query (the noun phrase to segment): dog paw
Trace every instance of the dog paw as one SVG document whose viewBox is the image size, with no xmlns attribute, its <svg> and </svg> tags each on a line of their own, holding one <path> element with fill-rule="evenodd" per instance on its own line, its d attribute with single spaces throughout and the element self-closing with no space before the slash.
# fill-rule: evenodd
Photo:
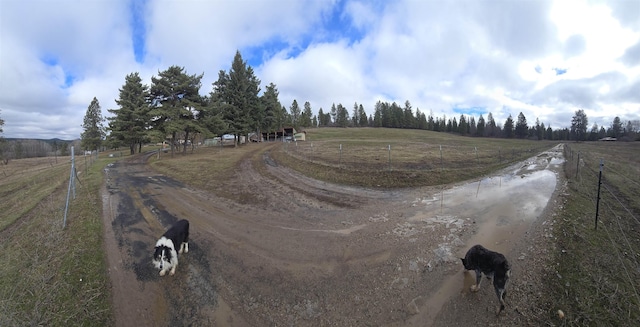
<svg viewBox="0 0 640 327">
<path fill-rule="evenodd" d="M 163 270 L 162 269 L 159 273 L 160 276 L 164 276 L 166 272 Z"/>
<path fill-rule="evenodd" d="M 470 288 L 471 292 L 475 292 L 479 291 L 479 287 L 476 286 L 478 285 L 472 285 Z"/>
</svg>

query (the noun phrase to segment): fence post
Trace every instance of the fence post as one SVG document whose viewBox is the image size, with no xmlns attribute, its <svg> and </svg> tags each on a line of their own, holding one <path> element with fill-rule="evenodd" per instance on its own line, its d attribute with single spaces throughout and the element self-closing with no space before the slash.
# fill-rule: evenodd
<svg viewBox="0 0 640 327">
<path fill-rule="evenodd" d="M 596 206 L 595 225 L 595 230 L 597 230 L 598 218 L 599 209 L 600 195 L 601 184 L 602 184 L 601 180 L 603 168 L 604 162 L 603 164 L 603 159 L 601 159 L 600 166 L 598 183 L 597 200 Z"/>
<path fill-rule="evenodd" d="M 341 165 L 342 149 L 342 144 L 340 144 L 339 149 L 339 165 Z"/>
<path fill-rule="evenodd" d="M 474 147 L 477 161 L 477 165 L 479 165 L 479 159 L 477 147 Z"/>
<path fill-rule="evenodd" d="M 391 147 L 389 143 L 388 148 L 388 157 L 389 171 L 391 171 Z"/>
<path fill-rule="evenodd" d="M 74 183 L 75 171 L 74 149 L 74 145 L 71 148 L 71 161 L 70 178 L 68 188 L 68 193 L 67 193 L 65 209 L 63 221 L 63 230 L 66 226 L 66 223 L 69 204 L 69 200 L 72 187 L 72 183 Z"/>
<path fill-rule="evenodd" d="M 576 176 L 575 176 L 577 179 L 578 175 L 579 168 L 580 158 L 580 152 L 578 152 L 577 157 L 576 172 Z"/>
</svg>

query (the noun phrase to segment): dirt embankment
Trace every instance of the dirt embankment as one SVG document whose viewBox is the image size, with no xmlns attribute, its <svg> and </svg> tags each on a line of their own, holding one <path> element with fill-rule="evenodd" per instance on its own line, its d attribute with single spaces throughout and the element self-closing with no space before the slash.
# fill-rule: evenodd
<svg viewBox="0 0 640 327">
<path fill-rule="evenodd" d="M 557 180 L 555 170 L 562 151 L 551 151 L 490 178 L 451 188 L 427 188 L 393 191 L 376 191 L 333 185 L 309 179 L 279 165 L 265 153 L 259 167 L 249 158 L 242 161 L 233 180 L 219 185 L 239 200 L 234 201 L 192 188 L 150 170 L 142 159 L 117 163 L 107 169 L 107 184 L 104 190 L 105 240 L 113 289 L 117 325 L 145 326 L 216 325 L 220 326 L 417 325 L 447 326 L 482 323 L 504 325 L 535 323 L 535 308 L 528 309 L 536 295 L 537 275 L 529 274 L 544 256 L 545 232 L 552 225 L 548 207 L 555 205 L 553 196 Z M 509 289 L 507 312 L 497 319 L 493 311 L 498 302 L 489 282 L 479 293 L 469 294 L 470 278 L 463 273 L 458 259 L 474 241 L 503 252 L 513 263 L 515 273 Z M 156 240 L 172 222 L 184 218 L 191 221 L 190 251 L 182 256 L 175 276 L 159 277 L 149 261 Z"/>
</svg>

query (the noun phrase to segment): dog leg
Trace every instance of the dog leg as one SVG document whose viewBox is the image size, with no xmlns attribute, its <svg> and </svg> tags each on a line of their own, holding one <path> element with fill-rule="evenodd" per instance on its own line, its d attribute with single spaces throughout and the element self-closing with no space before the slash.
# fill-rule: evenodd
<svg viewBox="0 0 640 327">
<path fill-rule="evenodd" d="M 173 276 L 175 274 L 176 266 L 177 268 L 177 263 L 173 265 L 170 271 L 170 275 Z"/>
<path fill-rule="evenodd" d="M 501 315 L 500 314 L 505 308 L 505 303 L 504 299 L 506 296 L 506 291 L 507 290 L 503 289 L 496 288 L 496 294 L 498 297 L 500 303 L 500 307 L 497 310 L 497 315 Z"/>
<path fill-rule="evenodd" d="M 164 276 L 166 273 L 167 272 L 163 269 L 161 270 L 160 270 L 159 274 L 160 276 Z"/>
<path fill-rule="evenodd" d="M 185 242 L 184 245 L 184 252 L 187 253 L 188 253 L 189 249 L 188 242 Z"/>
<path fill-rule="evenodd" d="M 476 270 L 476 284 L 471 286 L 471 290 L 472 292 L 476 292 L 480 290 L 480 288 L 482 280 L 482 273 L 478 270 Z"/>
</svg>

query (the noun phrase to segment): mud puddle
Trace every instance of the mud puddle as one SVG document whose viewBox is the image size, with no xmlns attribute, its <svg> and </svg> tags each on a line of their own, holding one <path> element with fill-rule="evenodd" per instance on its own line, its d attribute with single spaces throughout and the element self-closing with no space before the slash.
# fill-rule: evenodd
<svg viewBox="0 0 640 327">
<path fill-rule="evenodd" d="M 413 221 L 420 221 L 430 224 L 444 224 L 450 233 L 434 251 L 439 260 L 446 263 L 457 263 L 459 257 L 464 257 L 467 249 L 476 244 L 480 244 L 492 250 L 507 254 L 515 242 L 519 241 L 544 210 L 556 189 L 557 178 L 556 170 L 564 162 L 561 145 L 517 165 L 512 166 L 497 175 L 442 191 L 434 196 L 420 201 L 425 209 L 409 219 Z M 443 282 L 438 290 L 428 298 L 420 309 L 420 313 L 411 319 L 412 325 L 432 325 L 442 307 L 456 296 L 466 296 L 469 292 L 469 288 L 474 282 L 473 274 L 462 274 L 464 268 L 460 268 Z M 476 231 L 468 240 L 461 240 L 457 235 L 457 231 L 467 226 Z M 517 259 L 506 256 L 512 263 Z"/>
</svg>

